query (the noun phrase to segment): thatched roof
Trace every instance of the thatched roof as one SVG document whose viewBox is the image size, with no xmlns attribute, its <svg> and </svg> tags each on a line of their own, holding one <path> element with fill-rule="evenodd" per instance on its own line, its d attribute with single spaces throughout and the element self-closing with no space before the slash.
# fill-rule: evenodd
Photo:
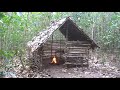
<svg viewBox="0 0 120 90">
<path fill-rule="evenodd" d="M 66 20 L 67 19 L 63 19 L 57 22 L 53 22 L 49 25 L 51 26 L 49 27 L 45 30 L 41 32 L 36 36 L 31 40 L 33 41 L 29 41 L 27 44 L 28 47 L 31 48 L 31 52 L 33 52 L 34 51 L 44 43 L 47 41 L 47 40 L 56 29 L 57 31 L 57 28 L 61 26 Z"/>
<path fill-rule="evenodd" d="M 38 35 L 33 38 L 31 42 L 30 40 L 27 44 L 28 47 L 31 48 L 31 52 L 33 52 L 48 40 L 48 39 L 52 34 L 53 32 L 59 28 L 60 32 L 66 37 L 66 32 L 67 28 L 69 30 L 68 33 L 68 40 L 70 41 L 74 40 L 78 40 L 82 41 L 80 40 L 85 40 L 89 41 L 92 45 L 93 47 L 97 47 L 97 46 L 93 40 L 91 39 L 90 38 L 90 37 L 85 34 L 82 29 L 81 29 L 69 18 L 65 18 L 58 21 L 54 22 L 51 23 L 49 27 L 45 30 L 39 33 L 38 34 Z"/>
</svg>

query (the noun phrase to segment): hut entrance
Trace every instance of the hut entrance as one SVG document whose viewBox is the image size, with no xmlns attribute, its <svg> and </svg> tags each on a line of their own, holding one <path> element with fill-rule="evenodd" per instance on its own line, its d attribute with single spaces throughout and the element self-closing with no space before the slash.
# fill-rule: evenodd
<svg viewBox="0 0 120 90">
<path fill-rule="evenodd" d="M 59 32 L 55 31 L 51 38 L 51 62 L 49 62 L 53 65 L 59 65 L 64 63 L 64 58 L 63 60 L 62 54 L 64 54 L 64 45 L 62 44 L 64 41 L 62 36 L 60 32 L 58 31 Z"/>
<path fill-rule="evenodd" d="M 42 65 L 60 65 L 65 63 L 65 57 L 64 59 L 65 50 L 66 46 L 65 48 L 65 39 L 64 35 L 59 31 L 61 30 L 57 30 L 54 32 L 53 33 L 50 37 L 48 41 L 44 44 L 43 48 L 43 52 L 44 56 L 43 61 L 44 64 Z"/>
</svg>

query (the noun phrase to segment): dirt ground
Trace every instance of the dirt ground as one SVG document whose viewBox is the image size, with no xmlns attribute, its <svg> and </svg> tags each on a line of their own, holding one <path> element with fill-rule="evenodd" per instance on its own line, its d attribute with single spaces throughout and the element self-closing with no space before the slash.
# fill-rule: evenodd
<svg viewBox="0 0 120 90">
<path fill-rule="evenodd" d="M 119 78 L 120 76 L 120 72 L 118 71 L 117 70 L 115 67 L 111 68 L 107 69 L 109 68 L 107 67 L 102 68 L 104 67 L 100 68 L 96 67 L 83 68 L 79 68 L 81 67 L 77 68 L 76 67 L 74 68 L 65 68 L 65 67 L 61 65 L 62 66 L 52 66 L 42 72 L 45 73 L 50 77 L 53 78 Z"/>
<path fill-rule="evenodd" d="M 20 73 L 15 77 L 20 78 L 120 78 L 120 70 L 118 68 L 106 65 L 108 64 L 106 63 L 105 65 L 99 64 L 90 65 L 89 68 L 80 68 L 82 67 L 76 68 L 77 67 L 71 68 L 67 68 L 63 65 L 50 66 L 42 71 L 43 72 L 34 72 L 30 70 L 29 72 L 29 70 L 25 70 Z"/>
<path fill-rule="evenodd" d="M 16 62 L 14 68 L 12 69 L 8 72 L 6 72 L 6 74 L 4 78 L 120 78 L 120 68 L 115 66 L 116 65 L 112 65 L 114 63 L 112 62 L 112 64 L 111 64 L 110 60 L 111 59 L 111 62 L 113 59 L 110 58 L 112 57 L 108 58 L 105 59 L 110 61 L 104 61 L 106 62 L 102 63 L 100 62 L 103 61 L 99 59 L 103 59 L 103 57 L 101 58 L 96 57 L 98 58 L 93 58 L 93 60 L 89 60 L 89 67 L 87 68 L 81 68 L 83 67 L 76 68 L 78 67 L 71 68 L 67 68 L 63 65 L 53 65 L 53 66 L 51 65 L 49 66 L 41 72 L 39 71 L 35 71 L 35 72 L 30 69 L 28 65 L 24 71 L 22 68 L 22 66 L 19 61 L 18 63 L 19 60 L 16 59 Z M 99 56 L 101 57 L 100 54 Z"/>
<path fill-rule="evenodd" d="M 4 78 L 120 78 L 120 73 L 119 69 L 117 69 L 114 67 L 108 67 L 110 68 L 103 66 L 105 67 L 101 66 L 96 66 L 92 67 L 94 66 L 87 68 L 65 68 L 65 67 L 61 65 L 59 66 L 50 66 L 49 68 L 45 69 L 41 72 L 34 72 L 30 70 L 24 70 L 20 72 L 20 71 L 15 72 L 15 73 L 10 76 L 11 75 L 9 75 Z"/>
<path fill-rule="evenodd" d="M 50 75 L 50 77 L 55 78 L 78 78 L 82 77 L 80 78 L 85 77 L 84 74 L 86 72 L 82 71 L 85 70 L 85 67 L 84 69 L 80 68 L 75 68 L 77 67 L 73 68 L 67 68 L 62 65 L 58 65 L 60 66 L 51 66 L 47 69 L 42 72 L 49 74 L 47 75 Z M 87 70 L 88 69 L 86 69 L 86 70 Z"/>
</svg>

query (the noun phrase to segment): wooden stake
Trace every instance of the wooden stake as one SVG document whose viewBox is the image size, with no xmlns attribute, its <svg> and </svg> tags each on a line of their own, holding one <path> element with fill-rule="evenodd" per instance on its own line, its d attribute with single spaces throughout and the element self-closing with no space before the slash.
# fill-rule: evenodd
<svg viewBox="0 0 120 90">
<path fill-rule="evenodd" d="M 51 47 L 51 58 L 52 56 L 52 46 L 53 40 L 53 36 L 54 32 L 52 35 Z"/>
</svg>

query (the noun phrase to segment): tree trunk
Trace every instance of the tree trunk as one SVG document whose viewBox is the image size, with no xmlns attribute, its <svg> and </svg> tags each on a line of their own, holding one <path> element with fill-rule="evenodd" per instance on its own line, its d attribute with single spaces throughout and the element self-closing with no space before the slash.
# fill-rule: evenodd
<svg viewBox="0 0 120 90">
<path fill-rule="evenodd" d="M 93 23 L 92 30 L 92 40 L 94 40 L 94 29 L 95 25 Z"/>
</svg>

